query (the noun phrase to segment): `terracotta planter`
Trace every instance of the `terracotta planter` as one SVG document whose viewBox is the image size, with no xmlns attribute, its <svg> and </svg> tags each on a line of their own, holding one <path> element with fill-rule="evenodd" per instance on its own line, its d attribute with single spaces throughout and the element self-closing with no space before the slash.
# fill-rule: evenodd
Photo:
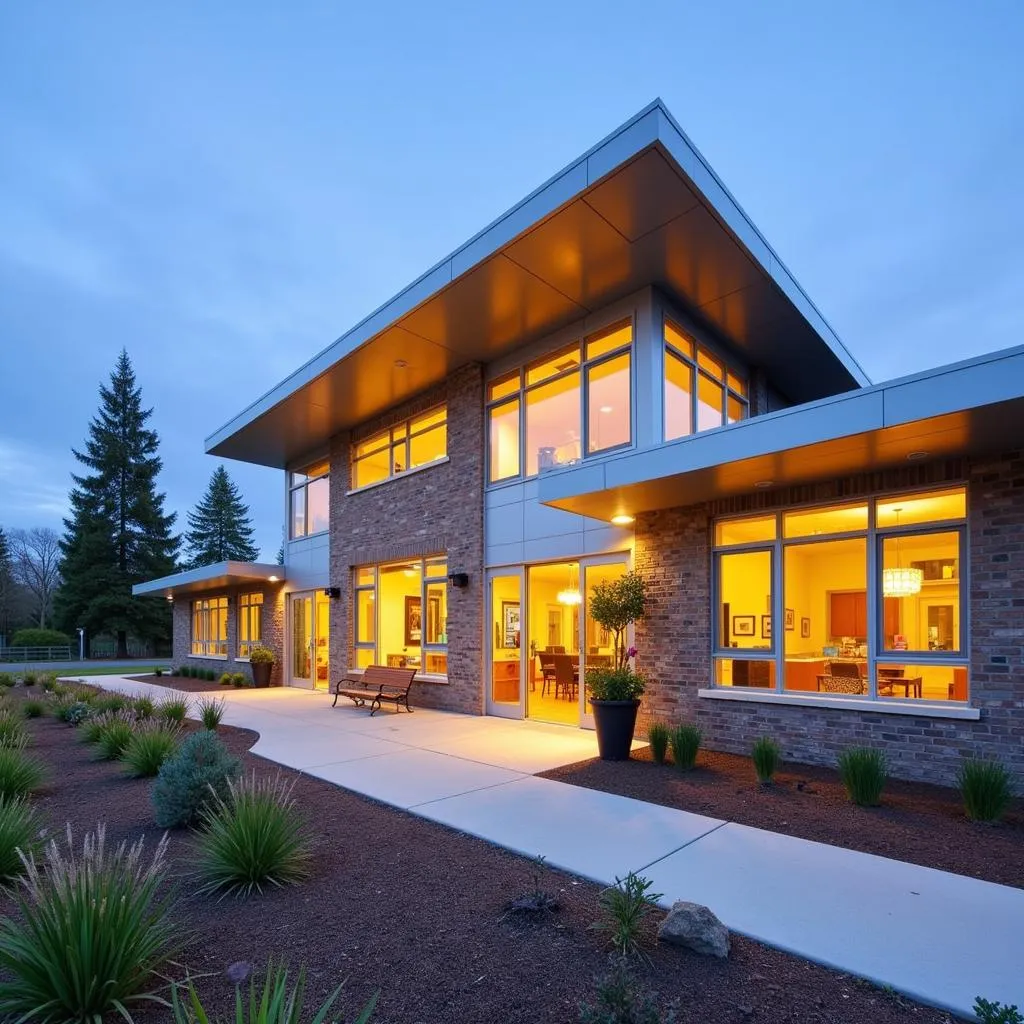
<svg viewBox="0 0 1024 1024">
<path fill-rule="evenodd" d="M 595 721 L 600 759 L 616 761 L 629 759 L 640 700 L 598 700 L 590 699 Z"/>
<path fill-rule="evenodd" d="M 260 688 L 269 687 L 273 663 L 260 662 L 251 664 L 252 675 L 255 687 Z"/>
</svg>

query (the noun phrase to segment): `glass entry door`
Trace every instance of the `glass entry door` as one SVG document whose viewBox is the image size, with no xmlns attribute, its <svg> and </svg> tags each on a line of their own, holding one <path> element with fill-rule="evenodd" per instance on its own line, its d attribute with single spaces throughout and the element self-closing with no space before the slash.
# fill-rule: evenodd
<svg viewBox="0 0 1024 1024">
<path fill-rule="evenodd" d="M 290 660 L 290 684 L 326 690 L 329 684 L 329 599 L 321 590 L 290 595 L 290 637 L 291 641 Z"/>
<path fill-rule="evenodd" d="M 523 609 L 523 574 L 520 569 L 494 571 L 489 574 L 488 593 L 488 611 L 489 635 L 485 649 L 491 653 L 488 659 L 487 713 L 502 717 L 521 718 L 525 713 L 525 699 L 523 647 L 524 632 Z"/>
<path fill-rule="evenodd" d="M 592 710 L 587 699 L 585 675 L 588 668 L 607 667 L 615 664 L 614 637 L 593 620 L 590 611 L 590 595 L 597 583 L 614 581 L 624 575 L 630 568 L 628 557 L 623 555 L 590 558 L 584 562 L 581 569 L 583 580 L 584 641 L 581 645 L 580 688 L 580 724 L 587 728 L 594 728 Z M 627 649 L 633 641 L 631 629 L 625 640 Z"/>
</svg>

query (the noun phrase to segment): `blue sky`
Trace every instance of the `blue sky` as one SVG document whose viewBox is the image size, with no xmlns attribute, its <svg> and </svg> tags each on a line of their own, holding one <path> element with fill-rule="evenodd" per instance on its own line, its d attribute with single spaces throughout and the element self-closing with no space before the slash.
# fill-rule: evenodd
<svg viewBox="0 0 1024 1024">
<path fill-rule="evenodd" d="M 1024 342 L 1024 6 L 1018 2 L 739 3 L 417 4 L 47 2 L 13 1 L 0 8 L 0 526 L 60 525 L 77 445 L 120 348 L 127 347 L 161 435 L 167 503 L 182 515 L 200 496 L 216 463 L 203 454 L 203 438 L 302 362 L 659 94 L 874 380 Z M 279 473 L 228 463 L 254 511 L 263 556 L 272 558 L 280 539 L 282 496 Z"/>
</svg>

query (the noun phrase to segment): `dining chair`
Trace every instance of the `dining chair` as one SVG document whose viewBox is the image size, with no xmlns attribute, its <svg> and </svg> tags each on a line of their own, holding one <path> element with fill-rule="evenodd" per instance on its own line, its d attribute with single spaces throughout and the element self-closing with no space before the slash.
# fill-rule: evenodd
<svg viewBox="0 0 1024 1024">
<path fill-rule="evenodd" d="M 559 654 L 554 656 L 555 680 L 555 698 L 563 695 L 568 699 L 575 699 L 578 695 L 578 683 L 574 663 L 576 659 L 572 656 L 567 654 Z"/>
<path fill-rule="evenodd" d="M 556 679 L 555 655 L 547 652 L 540 652 L 538 655 L 540 662 L 542 678 L 542 696 L 546 696 L 549 683 L 555 683 Z M 555 691 L 557 697 L 557 683 Z"/>
</svg>

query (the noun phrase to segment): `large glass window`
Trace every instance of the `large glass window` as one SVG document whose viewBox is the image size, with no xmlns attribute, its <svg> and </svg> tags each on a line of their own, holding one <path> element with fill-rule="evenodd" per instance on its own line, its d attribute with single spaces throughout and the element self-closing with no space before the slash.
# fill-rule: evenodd
<svg viewBox="0 0 1024 1024">
<path fill-rule="evenodd" d="M 667 318 L 664 322 L 664 437 L 669 440 L 737 421 L 748 416 L 747 382 L 724 363 L 722 359 L 700 344 L 675 323 Z"/>
<path fill-rule="evenodd" d="M 192 628 L 191 655 L 219 658 L 227 656 L 228 612 L 228 598 L 225 596 L 209 597 L 192 601 Z"/>
<path fill-rule="evenodd" d="M 355 654 L 356 667 L 361 668 L 374 664 L 396 667 L 412 667 L 427 673 L 447 674 L 447 561 L 441 556 L 358 568 L 354 570 Z"/>
<path fill-rule="evenodd" d="M 325 461 L 289 474 L 289 509 L 290 537 L 294 539 L 326 531 L 329 526 L 329 463 Z"/>
<path fill-rule="evenodd" d="M 447 406 L 440 406 L 379 432 L 355 444 L 352 450 L 352 489 L 365 487 L 442 460 L 447 456 Z"/>
<path fill-rule="evenodd" d="M 249 658 L 252 648 L 262 643 L 262 615 L 264 598 L 262 593 L 240 594 L 238 601 L 238 657 L 245 659 Z"/>
<path fill-rule="evenodd" d="M 718 520 L 714 526 L 717 611 L 714 681 L 717 685 L 752 686 L 782 691 L 809 691 L 819 695 L 929 701 L 967 701 L 968 668 L 963 637 L 965 596 L 961 583 L 967 495 L 962 487 L 936 491 Z M 774 591 L 775 573 L 781 578 L 781 594 Z"/>
<path fill-rule="evenodd" d="M 632 322 L 625 321 L 587 337 L 582 341 L 547 355 L 526 367 L 495 379 L 488 384 L 489 482 L 494 482 L 535 475 L 547 469 L 579 461 L 583 457 L 632 443 Z"/>
</svg>

